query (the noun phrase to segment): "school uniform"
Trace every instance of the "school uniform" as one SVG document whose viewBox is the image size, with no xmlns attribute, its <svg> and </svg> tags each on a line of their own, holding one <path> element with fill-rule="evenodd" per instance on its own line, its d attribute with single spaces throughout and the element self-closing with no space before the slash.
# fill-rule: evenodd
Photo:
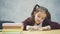
<svg viewBox="0 0 60 34">
<path fill-rule="evenodd" d="M 41 26 L 42 24 L 42 27 L 47 26 L 49 25 L 51 28 L 52 29 L 60 29 L 60 24 L 59 24 L 55 22 L 51 22 L 53 21 L 46 19 L 42 22 Z M 34 26 L 36 24 L 30 21 L 31 19 L 31 17 L 30 17 L 28 18 L 24 21 L 23 22 L 24 26 L 24 30 L 26 30 L 27 25 L 32 26 Z"/>
</svg>

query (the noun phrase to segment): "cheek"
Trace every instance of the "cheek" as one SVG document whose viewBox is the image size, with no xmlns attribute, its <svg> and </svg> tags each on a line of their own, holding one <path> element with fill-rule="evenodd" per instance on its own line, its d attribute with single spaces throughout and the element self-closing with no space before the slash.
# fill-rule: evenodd
<svg viewBox="0 0 60 34">
<path fill-rule="evenodd" d="M 35 18 L 35 21 L 40 22 L 44 21 L 43 20 L 38 18 Z"/>
<path fill-rule="evenodd" d="M 42 22 L 43 22 L 43 19 L 39 20 Z"/>
<path fill-rule="evenodd" d="M 38 22 L 38 18 L 36 16 L 35 18 L 35 22 Z"/>
<path fill-rule="evenodd" d="M 36 21 L 41 22 L 45 21 L 43 20 L 45 19 L 37 18 L 36 17 Z"/>
<path fill-rule="evenodd" d="M 39 19 L 36 15 L 35 18 L 35 20 L 38 20 Z"/>
</svg>

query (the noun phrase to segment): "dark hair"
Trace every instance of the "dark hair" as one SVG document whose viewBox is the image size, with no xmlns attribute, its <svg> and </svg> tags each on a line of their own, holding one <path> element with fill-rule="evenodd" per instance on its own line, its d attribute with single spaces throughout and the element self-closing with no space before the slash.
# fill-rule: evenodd
<svg viewBox="0 0 60 34">
<path fill-rule="evenodd" d="M 34 12 L 39 12 L 39 9 L 45 10 L 46 16 L 47 14 L 46 19 L 51 20 L 51 16 L 50 13 L 49 13 L 47 8 L 41 6 L 40 7 L 37 3 L 33 9 L 32 14 L 31 12 L 32 21 L 34 21 Z"/>
</svg>

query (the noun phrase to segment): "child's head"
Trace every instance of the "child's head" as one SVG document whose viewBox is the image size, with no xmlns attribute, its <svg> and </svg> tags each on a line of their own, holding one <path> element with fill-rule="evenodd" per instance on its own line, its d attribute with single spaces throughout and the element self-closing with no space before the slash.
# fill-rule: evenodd
<svg viewBox="0 0 60 34">
<path fill-rule="evenodd" d="M 49 12 L 47 11 L 49 10 L 44 7 L 37 5 L 36 5 L 33 10 L 31 16 L 32 16 L 34 21 L 36 22 L 34 23 L 38 23 L 37 24 L 42 22 L 46 19 L 51 20 L 51 17 Z"/>
</svg>

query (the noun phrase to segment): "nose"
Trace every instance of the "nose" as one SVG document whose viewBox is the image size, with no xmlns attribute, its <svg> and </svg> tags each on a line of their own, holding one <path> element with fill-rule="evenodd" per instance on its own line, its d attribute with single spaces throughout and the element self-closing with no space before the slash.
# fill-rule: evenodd
<svg viewBox="0 0 60 34">
<path fill-rule="evenodd" d="M 40 21 L 41 21 L 41 18 L 37 19 Z"/>
<path fill-rule="evenodd" d="M 41 18 L 38 18 L 39 23 L 41 20 Z"/>
<path fill-rule="evenodd" d="M 39 17 L 38 21 L 41 22 L 44 20 L 40 18 Z"/>
</svg>

